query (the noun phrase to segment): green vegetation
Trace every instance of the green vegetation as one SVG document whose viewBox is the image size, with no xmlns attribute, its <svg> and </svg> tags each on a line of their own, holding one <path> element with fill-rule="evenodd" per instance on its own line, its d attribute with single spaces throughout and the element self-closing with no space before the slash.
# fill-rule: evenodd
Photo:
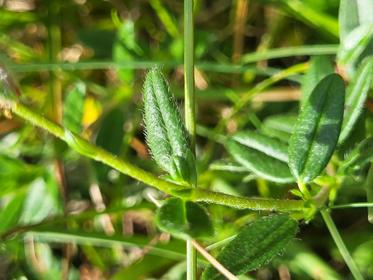
<svg viewBox="0 0 373 280">
<path fill-rule="evenodd" d="M 139 1 L 6 1 L 0 2 L 0 109 L 0 279 L 160 279 L 164 280 L 273 279 L 371 279 L 373 258 L 373 144 L 373 2 L 363 0 L 307 1 L 292 0 L 178 1 L 163 0 Z"/>
</svg>

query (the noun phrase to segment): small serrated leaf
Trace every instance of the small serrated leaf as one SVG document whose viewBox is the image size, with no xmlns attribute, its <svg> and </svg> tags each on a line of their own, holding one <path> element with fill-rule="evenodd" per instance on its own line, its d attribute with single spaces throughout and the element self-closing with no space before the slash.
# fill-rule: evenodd
<svg viewBox="0 0 373 280">
<path fill-rule="evenodd" d="M 167 83 L 160 70 L 155 67 L 150 70 L 147 74 L 144 86 L 144 118 L 146 133 L 146 139 L 154 159 L 161 168 L 166 171 L 176 180 L 184 181 L 195 184 L 196 178 L 196 172 L 194 156 L 191 151 L 187 133 L 179 112 L 168 87 Z"/>
<path fill-rule="evenodd" d="M 373 80 L 373 57 L 369 57 L 360 65 L 356 74 L 354 78 L 349 85 L 346 90 L 345 110 L 341 132 L 338 143 L 341 144 L 348 138 L 356 123 L 360 115 L 369 90 L 371 88 Z"/>
<path fill-rule="evenodd" d="M 328 163 L 336 146 L 340 132 L 343 118 L 345 88 L 343 80 L 336 74 L 330 74 L 320 81 L 313 91 L 302 109 L 289 143 L 289 165 L 295 177 L 302 182 L 306 183 L 311 181 L 319 175 Z"/>
<path fill-rule="evenodd" d="M 287 164 L 288 160 L 287 149 L 287 145 L 274 138 L 273 138 L 253 132 L 247 131 L 237 133 L 230 138 L 226 143 L 227 149 L 234 159 L 255 174 L 268 180 L 280 183 L 294 182 L 294 178 L 291 173 Z"/>
<path fill-rule="evenodd" d="M 239 233 L 217 256 L 217 260 L 227 269 L 232 273 L 236 275 L 244 274 L 249 271 L 254 270 L 268 263 L 274 257 L 280 253 L 285 247 L 295 236 L 298 230 L 298 222 L 286 215 L 271 215 L 273 216 L 262 217 L 255 221 L 245 226 Z M 217 270 L 210 265 L 204 272 L 202 278 L 204 280 L 221 280 L 226 279 Z"/>
<path fill-rule="evenodd" d="M 185 201 L 179 198 L 170 198 L 157 210 L 156 223 L 161 230 L 168 232 L 179 238 L 185 239 L 192 238 L 199 238 L 208 237 L 213 234 L 213 227 L 209 217 L 206 211 L 203 207 L 196 203 L 188 201 Z"/>
</svg>

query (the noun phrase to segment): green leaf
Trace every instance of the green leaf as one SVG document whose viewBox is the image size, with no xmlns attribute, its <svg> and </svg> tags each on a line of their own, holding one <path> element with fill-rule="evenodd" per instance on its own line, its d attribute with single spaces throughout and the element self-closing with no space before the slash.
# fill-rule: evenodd
<svg viewBox="0 0 373 280">
<path fill-rule="evenodd" d="M 144 85 L 144 118 L 146 133 L 146 139 L 154 159 L 161 168 L 166 171 L 176 180 L 183 181 L 195 184 L 196 178 L 196 172 L 194 156 L 191 151 L 188 136 L 175 102 L 164 77 L 158 68 L 153 68 L 148 73 Z"/>
<path fill-rule="evenodd" d="M 296 122 L 297 116 L 294 114 L 282 114 L 280 115 L 274 115 L 266 118 L 263 122 L 261 128 L 261 132 L 266 135 L 277 138 L 285 142 L 288 142 L 294 127 L 294 123 Z"/>
<path fill-rule="evenodd" d="M 367 97 L 368 92 L 372 85 L 373 79 L 373 57 L 368 57 L 360 66 L 354 78 L 349 85 L 346 90 L 345 111 L 343 120 L 342 129 L 339 139 L 339 144 L 343 143 L 347 139 L 354 127 L 358 119 L 361 114 L 364 103 Z"/>
<path fill-rule="evenodd" d="M 274 215 L 272 216 L 262 217 L 255 221 L 245 226 L 240 232 L 217 256 L 217 260 L 226 268 L 235 275 L 239 275 L 258 268 L 270 262 L 272 258 L 279 254 L 294 237 L 297 233 L 298 227 L 297 221 L 286 215 Z M 204 272 L 202 278 L 204 280 L 216 280 L 225 279 L 217 270 L 210 265 Z"/>
<path fill-rule="evenodd" d="M 193 202 L 187 201 L 177 198 L 170 198 L 158 209 L 156 219 L 157 224 L 160 229 L 166 232 L 168 232 L 180 238 L 186 239 L 190 237 L 195 238 L 210 237 L 213 233 L 213 227 L 209 217 L 205 209 L 198 204 Z"/>
<path fill-rule="evenodd" d="M 268 180 L 280 183 L 286 183 L 293 182 L 294 178 L 291 173 L 287 164 L 288 160 L 287 149 L 287 145 L 274 138 L 273 138 L 253 132 L 247 131 L 237 133 L 228 140 L 226 144 L 227 149 L 234 159 L 248 169 L 260 177 L 262 177 Z"/>
<path fill-rule="evenodd" d="M 63 112 L 63 126 L 69 130 L 75 133 L 80 133 L 82 129 L 82 121 L 84 105 L 84 101 L 86 90 L 85 84 L 82 82 L 78 82 L 71 91 L 69 91 L 64 103 Z"/>
<path fill-rule="evenodd" d="M 340 37 L 342 42 L 347 40 L 348 34 L 357 27 L 366 24 L 373 23 L 373 16 L 372 18 L 373 10 L 373 1 L 369 0 L 340 0 L 339 17 L 339 23 Z"/>
<path fill-rule="evenodd" d="M 1 207 L 0 212 L 0 233 L 5 231 L 11 228 L 16 226 L 21 216 L 24 203 L 26 196 L 27 195 L 23 192 L 19 192 L 11 198 L 11 199 L 6 205 Z"/>
<path fill-rule="evenodd" d="M 371 40 L 373 35 L 373 23 L 368 25 L 363 25 L 356 28 L 347 35 L 346 40 L 341 43 L 340 48 L 337 55 L 337 59 L 340 64 L 348 65 L 352 65 L 356 63 L 360 56 L 367 47 Z"/>
<path fill-rule="evenodd" d="M 293 173 L 297 180 L 306 183 L 311 181 L 321 173 L 329 161 L 336 146 L 341 128 L 343 116 L 345 91 L 344 83 L 340 76 L 336 74 L 330 74 L 320 81 L 313 91 L 302 109 L 289 143 L 289 165 Z"/>
<path fill-rule="evenodd" d="M 332 64 L 330 59 L 326 56 L 316 56 L 311 58 L 310 63 L 310 68 L 304 76 L 302 83 L 302 87 L 301 89 L 302 93 L 301 100 L 301 104 L 304 105 L 315 86 L 317 84 L 327 75 L 334 72 L 333 64 Z"/>
<path fill-rule="evenodd" d="M 365 139 L 360 143 L 357 146 L 347 157 L 340 168 L 340 172 L 346 174 L 351 174 L 362 169 L 368 165 L 372 160 L 373 162 L 373 137 L 368 137 L 370 138 Z"/>
</svg>

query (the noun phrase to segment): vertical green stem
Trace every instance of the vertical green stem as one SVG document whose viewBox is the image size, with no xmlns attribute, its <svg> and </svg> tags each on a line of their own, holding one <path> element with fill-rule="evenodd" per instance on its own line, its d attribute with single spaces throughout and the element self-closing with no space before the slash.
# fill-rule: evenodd
<svg viewBox="0 0 373 280">
<path fill-rule="evenodd" d="M 328 211 L 329 210 L 324 209 L 320 211 L 325 223 L 326 224 L 331 235 L 346 264 L 349 268 L 355 280 L 364 280 L 364 279 L 356 265 L 341 237 Z"/>
<path fill-rule="evenodd" d="M 195 151 L 196 123 L 195 112 L 194 74 L 194 42 L 193 9 L 193 0 L 184 0 L 184 90 L 185 112 L 185 117 L 186 127 L 190 138 L 192 151 Z M 196 271 L 197 265 L 196 251 L 193 246 L 191 240 L 187 240 L 186 248 L 187 256 L 187 280 L 195 280 L 197 275 Z"/>
</svg>

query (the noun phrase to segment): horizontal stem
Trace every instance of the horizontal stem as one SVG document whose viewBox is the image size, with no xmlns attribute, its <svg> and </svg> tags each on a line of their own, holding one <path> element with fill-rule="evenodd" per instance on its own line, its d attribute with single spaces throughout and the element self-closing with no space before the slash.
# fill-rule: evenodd
<svg viewBox="0 0 373 280">
<path fill-rule="evenodd" d="M 211 191 L 199 188 L 191 190 L 191 200 L 198 202 L 202 202 L 213 203 L 227 206 L 238 209 L 250 209 L 254 210 L 277 211 L 283 212 L 302 211 L 304 208 L 304 202 L 300 200 L 283 200 L 275 199 L 253 198 L 249 198 L 225 194 L 218 192 Z"/>
<path fill-rule="evenodd" d="M 16 115 L 20 117 L 34 125 L 47 131 L 53 135 L 64 141 L 81 154 L 95 160 L 103 163 L 133 178 L 168 194 L 182 197 L 186 195 L 190 199 L 199 202 L 213 203 L 239 209 L 246 209 L 289 212 L 296 211 L 302 211 L 304 205 L 303 201 L 297 200 L 284 200 L 240 197 L 228 195 L 223 193 L 206 190 L 198 188 L 189 188 L 182 186 L 163 180 L 144 170 L 110 153 L 103 149 L 92 144 L 86 140 L 51 121 L 45 118 L 41 115 L 29 109 L 21 103 L 15 101 L 7 100 L 0 105 L 10 110 Z M 71 144 L 71 136 L 73 135 L 75 143 L 79 144 L 79 150 Z"/>
</svg>

